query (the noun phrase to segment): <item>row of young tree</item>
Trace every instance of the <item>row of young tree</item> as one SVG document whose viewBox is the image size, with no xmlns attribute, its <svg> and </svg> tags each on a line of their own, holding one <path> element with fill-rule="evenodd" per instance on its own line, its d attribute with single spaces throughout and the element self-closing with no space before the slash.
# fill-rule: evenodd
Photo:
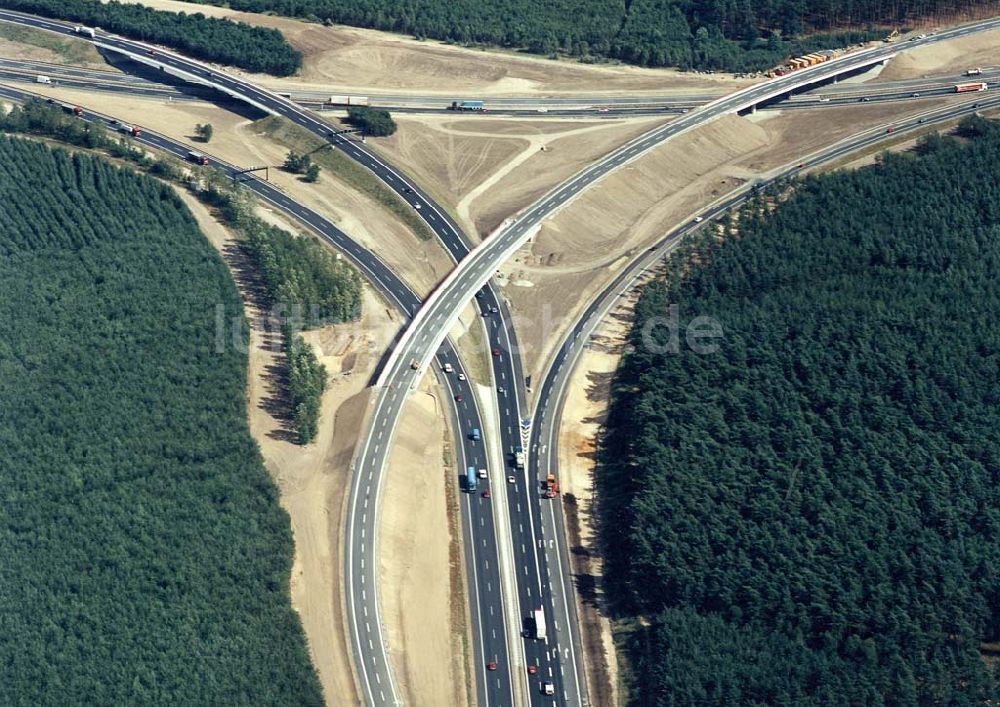
<svg viewBox="0 0 1000 707">
<path fill-rule="evenodd" d="M 178 50 L 194 58 L 235 66 L 251 71 L 283 76 L 294 74 L 301 67 L 302 55 L 290 45 L 278 30 L 253 26 L 220 18 L 210 18 L 201 13 L 188 14 L 155 10 L 140 4 L 95 0 L 0 0 L 0 7 L 58 19 L 74 21 L 134 39 L 162 44 Z"/>
<path fill-rule="evenodd" d="M 289 584 L 293 547 L 289 521 L 248 429 L 245 398 L 247 357 L 243 346 L 218 346 L 216 308 L 241 312 L 240 298 L 227 269 L 171 186 L 98 158 L 51 149 L 39 142 L 0 136 L 0 375 L 0 542 L 4 580 L 0 581 L 0 704 L 11 705 L 120 704 L 224 704 L 323 705 L 322 695 L 299 620 L 290 603 Z"/>
<path fill-rule="evenodd" d="M 314 351 L 292 327 L 286 324 L 283 333 L 283 345 L 288 367 L 289 402 L 292 412 L 292 420 L 301 444 L 307 444 L 317 437 L 322 395 L 326 387 L 327 372 L 324 366 L 319 363 Z"/>
<path fill-rule="evenodd" d="M 736 235 L 706 238 L 675 258 L 669 277 L 648 287 L 638 303 L 629 352 L 617 373 L 598 472 L 599 514 L 609 596 L 623 625 L 634 627 L 627 642 L 633 671 L 632 702 L 638 705 L 986 705 L 1000 698 L 993 666 L 981 656 L 981 644 L 1000 641 L 1000 413 L 997 385 L 1000 374 L 1000 179 L 1000 126 L 976 117 L 961 127 L 967 143 L 934 135 L 919 146 L 921 155 L 885 156 L 877 167 L 797 181 L 788 195 L 762 194 L 729 224 Z M 678 305 L 680 326 L 701 315 L 719 324 L 718 350 L 692 349 L 676 331 L 669 305 Z"/>
<path fill-rule="evenodd" d="M 242 226 L 243 245 L 261 278 L 271 310 L 299 330 L 357 319 L 361 310 L 361 278 L 355 268 L 312 238 L 294 235 L 280 228 L 256 219 Z"/>
<path fill-rule="evenodd" d="M 896 23 L 940 13 L 952 14 L 989 5 L 987 0 L 832 0 L 821 3 L 806 3 L 799 0 L 637 0 L 614 4 L 601 0 L 562 0 L 554 3 L 535 0 L 500 0 L 486 3 L 475 0 L 425 0 L 417 5 L 407 0 L 358 0 L 347 4 L 338 0 L 187 0 L 227 6 L 252 12 L 274 12 L 287 16 L 398 32 L 467 44 L 485 44 L 524 49 L 549 56 L 563 53 L 587 59 L 612 58 L 639 65 L 741 71 L 768 69 L 787 57 L 805 51 L 842 46 L 857 38 L 881 36 L 882 31 L 867 31 L 874 25 Z M 802 37 L 818 32 L 838 33 L 815 38 Z"/>
</svg>

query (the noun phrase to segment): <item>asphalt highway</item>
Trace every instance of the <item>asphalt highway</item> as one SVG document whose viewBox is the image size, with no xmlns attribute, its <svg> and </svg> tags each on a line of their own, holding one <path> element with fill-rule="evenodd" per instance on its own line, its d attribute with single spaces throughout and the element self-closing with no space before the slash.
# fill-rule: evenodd
<svg viewBox="0 0 1000 707">
<path fill-rule="evenodd" d="M 47 76 L 57 85 L 175 100 L 217 100 L 221 95 L 213 89 L 188 85 L 181 87 L 152 72 L 147 75 L 136 75 L 109 70 L 86 69 L 42 62 L 0 58 L 0 80 L 34 83 L 39 75 Z M 714 94 L 680 98 L 667 96 L 630 100 L 609 98 L 602 103 L 597 95 L 585 102 L 572 103 L 569 99 L 545 97 L 488 100 L 489 110 L 484 113 L 468 112 L 460 114 L 469 117 L 518 116 L 536 119 L 575 117 L 613 117 L 681 114 L 719 96 Z M 995 87 L 1000 81 L 1000 69 L 984 69 L 980 76 L 970 77 L 961 74 L 948 77 L 904 80 L 872 84 L 828 84 L 781 102 L 782 109 L 833 106 L 859 101 L 881 102 L 953 94 L 955 84 L 970 81 L 985 81 Z M 420 96 L 392 104 L 387 96 L 373 103 L 400 113 L 435 114 L 449 112 L 443 103 L 435 106 Z M 344 107 L 327 104 L 328 94 L 312 91 L 293 91 L 290 95 L 295 104 L 317 111 L 342 111 Z"/>
</svg>

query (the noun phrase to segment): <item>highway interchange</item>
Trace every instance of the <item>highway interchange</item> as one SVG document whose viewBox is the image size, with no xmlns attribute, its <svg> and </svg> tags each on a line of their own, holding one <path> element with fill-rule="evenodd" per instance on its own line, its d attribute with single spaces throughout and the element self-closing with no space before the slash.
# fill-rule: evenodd
<svg viewBox="0 0 1000 707">
<path fill-rule="evenodd" d="M 349 509 L 354 516 L 346 574 L 352 579 L 347 601 L 354 602 L 355 653 L 369 703 L 385 704 L 399 700 L 379 626 L 374 551 L 379 488 L 392 433 L 407 393 L 435 356 L 437 370 L 449 362 L 459 371 L 461 363 L 445 336 L 463 306 L 475 301 L 490 337 L 495 385 L 504 389 L 497 410 L 479 412 L 472 388 L 456 376 L 442 375 L 451 396 L 462 394 L 463 402 L 452 410 L 456 430 L 464 439 L 457 471 L 481 464 L 506 492 L 502 511 L 479 495 L 464 495 L 463 520 L 469 532 L 467 540 L 469 578 L 478 590 L 470 593 L 479 635 L 477 697 L 480 704 L 512 704 L 516 696 L 515 680 L 523 682 L 533 703 L 542 700 L 524 671 L 526 664 L 538 665 L 542 675 L 556 683 L 558 702 L 581 703 L 586 696 L 573 634 L 544 647 L 531 639 L 518 642 L 510 633 L 519 632 L 521 619 L 540 605 L 564 627 L 576 627 L 559 503 L 539 502 L 539 478 L 554 465 L 553 444 L 538 444 L 538 439 L 551 439 L 554 415 L 546 406 L 560 399 L 557 372 L 571 370 L 573 346 L 561 346 L 537 398 L 535 420 L 549 421 L 548 433 L 539 423 L 532 428 L 531 463 L 508 487 L 505 456 L 521 443 L 521 422 L 528 414 L 522 374 L 506 306 L 489 286 L 475 298 L 495 270 L 546 217 L 605 174 L 659 143 L 716 116 L 744 108 L 775 93 L 775 81 L 725 98 L 630 143 L 559 187 L 470 254 L 468 241 L 447 215 L 412 184 L 357 143 L 340 135 L 287 100 L 172 54 L 160 53 L 156 60 L 195 78 L 208 79 L 268 110 L 283 115 L 332 141 L 333 145 L 372 170 L 408 202 L 421 204 L 421 214 L 460 265 L 417 314 L 381 375 L 367 435 L 356 465 Z M 415 313 L 421 302 L 376 256 L 361 247 L 327 221 L 261 180 L 250 179 L 248 184 L 266 201 L 311 228 L 345 253 L 385 295 L 407 314 Z M 511 555 L 508 569 L 526 571 L 528 579 L 517 582 L 515 621 L 502 619 L 504 603 L 495 521 L 509 525 Z M 616 280 L 586 312 L 568 342 L 586 340 L 584 326 L 594 320 L 618 286 Z M 486 431 L 482 415 L 493 415 L 502 439 L 492 445 L 471 441 L 465 433 L 475 427 Z M 189 147 L 146 133 L 141 140 L 183 158 Z M 100 35 L 101 42 L 127 52 L 145 51 L 143 44 Z M 971 30 L 961 28 L 928 38 L 932 42 Z M 68 33 L 66 25 L 34 19 L 48 28 Z M 489 674 L 482 668 L 487 660 L 498 660 L 498 671 Z M 213 160 L 213 165 L 231 174 L 240 168 Z M 880 48 L 861 62 L 879 61 L 886 48 Z M 683 229 L 670 237 L 673 243 L 687 231 Z M 110 118 L 89 113 L 88 118 L 106 121 Z M 780 84 L 778 94 L 788 90 L 788 84 Z M 808 78 L 820 81 L 822 72 Z M 418 372 L 409 366 L 419 360 Z M 662 250 L 646 257 L 662 257 Z M 507 646 L 517 646 L 509 657 Z"/>
</svg>

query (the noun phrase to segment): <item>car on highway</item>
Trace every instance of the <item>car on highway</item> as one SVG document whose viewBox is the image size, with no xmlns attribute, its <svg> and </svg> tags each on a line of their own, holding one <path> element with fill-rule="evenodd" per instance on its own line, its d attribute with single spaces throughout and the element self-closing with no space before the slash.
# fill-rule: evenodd
<svg viewBox="0 0 1000 707">
<path fill-rule="evenodd" d="M 421 206 L 418 202 L 414 202 L 413 204 L 413 208 L 417 210 L 421 210 L 422 207 Z"/>
<path fill-rule="evenodd" d="M 920 94 L 919 92 L 915 92 L 911 94 L 912 99 L 920 96 Z"/>
<path fill-rule="evenodd" d="M 405 187 L 404 187 L 403 191 L 408 194 L 413 193 L 414 189 L 413 191 L 412 187 L 407 186 Z"/>
<path fill-rule="evenodd" d="M 533 664 L 531 664 L 527 666 L 527 670 L 528 674 L 533 675 L 537 674 L 537 666 Z"/>
<path fill-rule="evenodd" d="M 454 399 L 457 402 L 462 402 L 464 397 L 460 394 L 455 394 Z"/>
<path fill-rule="evenodd" d="M 500 395 L 505 395 L 506 391 L 504 387 L 498 387 L 496 392 Z"/>
<path fill-rule="evenodd" d="M 459 381 L 466 381 L 467 379 L 466 375 L 463 373 L 459 373 L 457 377 Z"/>
<path fill-rule="evenodd" d="M 488 670 L 493 671 L 497 670 L 497 662 L 495 661 L 489 661 L 486 666 Z"/>
<path fill-rule="evenodd" d="M 701 216 L 696 216 L 694 219 L 694 223 L 700 223 L 704 221 L 704 218 Z"/>
<path fill-rule="evenodd" d="M 490 493 L 488 489 L 486 489 L 481 494 L 483 498 L 490 498 Z"/>
<path fill-rule="evenodd" d="M 501 355 L 501 351 L 498 347 L 494 347 L 492 351 L 493 356 L 499 357 Z"/>
<path fill-rule="evenodd" d="M 493 305 L 490 309 L 490 312 L 494 314 L 500 313 L 498 307 L 494 306 Z"/>
<path fill-rule="evenodd" d="M 507 479 L 508 483 L 512 483 L 510 484 L 516 483 L 516 479 L 514 475 L 508 475 Z"/>
</svg>

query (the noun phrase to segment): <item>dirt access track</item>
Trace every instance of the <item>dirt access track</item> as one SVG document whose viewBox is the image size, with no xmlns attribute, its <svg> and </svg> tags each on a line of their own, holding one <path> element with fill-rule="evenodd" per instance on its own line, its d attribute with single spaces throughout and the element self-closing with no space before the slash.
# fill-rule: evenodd
<svg viewBox="0 0 1000 707">
<path fill-rule="evenodd" d="M 394 116 L 400 128 L 393 137 L 369 141 L 369 146 L 416 179 L 438 202 L 453 206 L 453 214 L 473 238 L 487 235 L 506 218 L 534 201 L 557 184 L 627 141 L 669 120 L 669 116 L 605 119 L 547 120 L 485 116 L 444 115 Z"/>
<path fill-rule="evenodd" d="M 279 29 L 293 46 L 303 53 L 305 63 L 299 75 L 290 79 L 256 76 L 257 81 L 288 89 L 327 90 L 332 92 L 363 93 L 405 92 L 412 94 L 450 96 L 457 94 L 483 97 L 553 95 L 662 95 L 679 89 L 688 94 L 732 89 L 747 84 L 726 76 L 684 73 L 668 69 L 647 69 L 618 65 L 587 65 L 568 60 L 556 61 L 518 53 L 467 49 L 431 40 L 419 41 L 401 35 L 341 26 L 328 27 L 285 18 L 238 12 L 225 8 L 167 0 L 132 0 L 157 9 L 191 13 L 196 10 L 210 16 L 225 17 L 251 24 Z"/>
</svg>

